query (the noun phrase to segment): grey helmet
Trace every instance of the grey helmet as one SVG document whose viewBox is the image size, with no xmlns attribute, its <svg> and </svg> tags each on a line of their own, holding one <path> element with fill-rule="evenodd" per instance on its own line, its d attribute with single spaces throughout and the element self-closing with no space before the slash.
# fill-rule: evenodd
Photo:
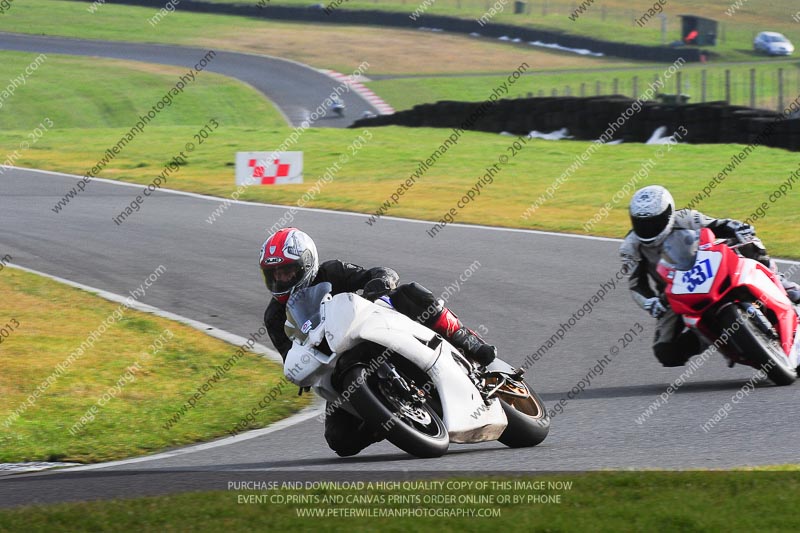
<svg viewBox="0 0 800 533">
<path fill-rule="evenodd" d="M 658 185 L 651 185 L 638 190 L 631 199 L 629 210 L 633 231 L 641 242 L 650 245 L 660 245 L 670 233 L 674 225 L 675 215 L 675 203 L 673 197 L 666 188 Z"/>
</svg>

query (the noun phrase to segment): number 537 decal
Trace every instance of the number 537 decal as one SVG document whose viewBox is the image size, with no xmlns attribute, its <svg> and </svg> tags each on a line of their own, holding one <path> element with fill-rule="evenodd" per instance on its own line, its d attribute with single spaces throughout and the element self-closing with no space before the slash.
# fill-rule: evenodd
<svg viewBox="0 0 800 533">
<path fill-rule="evenodd" d="M 699 251 L 694 265 L 689 271 L 676 271 L 675 274 L 672 292 L 675 294 L 705 294 L 709 292 L 712 286 L 720 264 L 722 259 L 722 254 L 718 252 L 704 251 Z"/>
</svg>

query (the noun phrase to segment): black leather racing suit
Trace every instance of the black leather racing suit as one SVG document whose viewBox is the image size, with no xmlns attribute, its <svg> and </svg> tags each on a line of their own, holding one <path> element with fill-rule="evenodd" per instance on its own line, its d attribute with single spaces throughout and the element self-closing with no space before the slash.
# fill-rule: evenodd
<svg viewBox="0 0 800 533">
<path fill-rule="evenodd" d="M 321 264 L 317 274 L 309 285 L 314 285 L 325 282 L 332 283 L 332 294 L 356 291 L 363 288 L 367 282 L 373 279 L 385 279 L 392 288 L 396 287 L 399 276 L 393 269 L 385 267 L 366 269 L 356 265 L 332 259 Z M 293 342 L 288 338 L 284 330 L 284 324 L 286 320 L 286 305 L 272 298 L 265 312 L 264 322 L 274 346 L 280 353 L 284 360 Z"/>
</svg>

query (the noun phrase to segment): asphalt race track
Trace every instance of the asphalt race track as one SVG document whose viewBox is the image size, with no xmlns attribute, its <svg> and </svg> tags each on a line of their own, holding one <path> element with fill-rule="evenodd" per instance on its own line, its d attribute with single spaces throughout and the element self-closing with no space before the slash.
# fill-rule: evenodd
<svg viewBox="0 0 800 533">
<path fill-rule="evenodd" d="M 332 92 L 341 83 L 306 65 L 279 58 L 223 51 L 218 51 L 205 70 L 233 77 L 251 85 L 268 97 L 281 111 L 292 126 L 299 126 Z M 102 57 L 180 66 L 191 69 L 209 50 L 177 46 L 93 40 L 82 40 L 57 37 L 0 33 L 0 50 L 12 50 L 51 54 L 63 54 Z M 346 116 L 341 118 L 328 114 L 312 123 L 314 127 L 345 127 L 368 111 L 375 114 L 380 112 L 356 92 L 351 91 L 340 94 L 346 108 Z"/>
<path fill-rule="evenodd" d="M 551 408 L 586 376 L 598 359 L 618 349 L 602 375 L 597 377 L 554 418 L 549 436 L 538 448 L 510 450 L 498 443 L 452 446 L 447 456 L 432 460 L 413 459 L 384 441 L 354 457 L 342 460 L 327 449 L 317 417 L 266 435 L 166 458 L 83 471 L 66 471 L 10 476 L 0 479 L 0 505 L 209 489 L 225 489 L 227 481 L 238 479 L 292 479 L 402 477 L 458 472 L 520 472 L 647 468 L 720 468 L 797 462 L 796 445 L 800 440 L 795 404 L 799 385 L 780 388 L 761 382 L 735 405 L 726 418 L 707 432 L 701 428 L 753 375 L 752 368 L 727 368 L 720 355 L 709 357 L 668 400 L 641 424 L 635 421 L 684 369 L 662 369 L 649 350 L 654 321 L 633 305 L 623 281 L 570 328 L 557 343 L 529 368 L 528 379 Z M 58 215 L 50 209 L 76 181 L 74 177 L 10 168 L 0 178 L 0 254 L 9 254 L 17 264 L 120 294 L 127 294 L 160 264 L 167 269 L 141 301 L 246 337 L 258 329 L 268 297 L 257 268 L 258 250 L 268 228 L 285 213 L 285 207 L 238 203 L 210 226 L 205 219 L 220 203 L 217 199 L 158 191 L 120 227 L 110 221 L 142 187 L 95 180 Z M 308 210 L 298 213 L 295 223 L 315 238 L 322 258 L 343 258 L 365 266 L 384 264 L 396 268 L 404 281 L 417 280 L 438 294 L 473 270 L 449 299 L 449 305 L 473 328 L 483 325 L 505 359 L 520 365 L 618 272 L 617 241 L 471 226 L 448 226 L 433 239 L 425 234 L 431 223 L 386 218 L 369 227 L 364 215 Z M 619 339 L 639 322 L 645 331 L 625 348 Z"/>
</svg>

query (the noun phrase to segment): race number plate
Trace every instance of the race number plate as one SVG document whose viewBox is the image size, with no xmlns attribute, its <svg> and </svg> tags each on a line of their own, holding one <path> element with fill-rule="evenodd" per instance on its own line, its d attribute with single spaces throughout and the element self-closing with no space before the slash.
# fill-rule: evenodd
<svg viewBox="0 0 800 533">
<path fill-rule="evenodd" d="M 676 271 L 672 290 L 673 294 L 707 294 L 711 289 L 715 277 L 718 271 L 722 258 L 722 254 L 718 252 L 708 251 L 698 251 L 694 267 L 687 271 Z"/>
</svg>

